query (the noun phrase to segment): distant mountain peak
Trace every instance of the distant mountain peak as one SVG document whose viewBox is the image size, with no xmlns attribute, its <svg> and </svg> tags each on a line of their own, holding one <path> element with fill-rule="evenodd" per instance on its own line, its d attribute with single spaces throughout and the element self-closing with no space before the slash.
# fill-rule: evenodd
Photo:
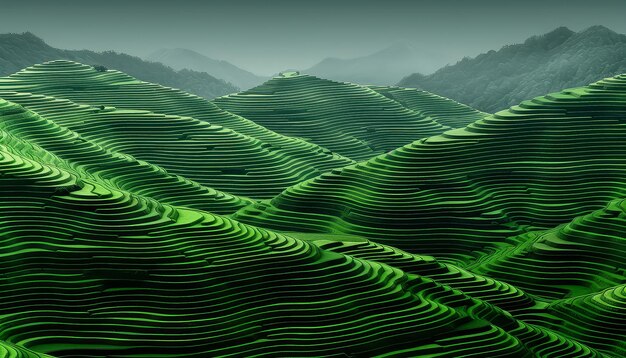
<svg viewBox="0 0 626 358">
<path fill-rule="evenodd" d="M 35 43 L 39 45 L 43 45 L 48 46 L 43 39 L 39 37 L 33 33 L 29 31 L 25 32 L 19 33 L 10 33 L 0 34 L 0 38 L 9 39 L 17 39 L 22 41 L 26 41 L 30 43 Z"/>
<path fill-rule="evenodd" d="M 409 57 L 414 55 L 415 51 L 409 44 L 401 42 L 397 42 L 369 56 L 405 56 Z"/>
<path fill-rule="evenodd" d="M 163 63 L 177 70 L 188 69 L 205 72 L 234 84 L 243 90 L 251 88 L 264 82 L 267 78 L 252 73 L 246 70 L 242 69 L 227 61 L 215 59 L 193 50 L 184 48 L 162 48 L 149 55 L 146 59 L 150 61 Z"/>
<path fill-rule="evenodd" d="M 548 50 L 552 49 L 562 44 L 577 33 L 564 26 L 561 26 L 545 34 L 531 37 L 526 40 L 522 45 L 529 46 L 535 46 L 539 45 L 539 47 Z"/>
<path fill-rule="evenodd" d="M 602 25 L 597 25 L 586 28 L 572 36 L 572 41 L 579 43 L 579 46 L 591 46 L 593 47 L 603 45 L 611 45 L 619 42 L 622 43 L 626 43 L 626 35 L 620 34 Z"/>
<path fill-rule="evenodd" d="M 595 25 L 587 28 L 579 32 L 579 34 L 583 35 L 584 34 L 609 34 L 614 35 L 619 34 L 614 31 L 602 25 Z"/>
<path fill-rule="evenodd" d="M 400 81 L 399 86 L 421 88 L 458 101 L 487 112 L 494 112 L 518 103 L 525 99 L 552 92 L 561 88 L 578 87 L 595 79 L 613 76 L 626 72 L 626 64 L 624 60 L 626 52 L 626 35 L 620 34 L 602 25 L 596 25 L 575 33 L 566 27 L 559 27 L 545 34 L 531 37 L 522 43 L 505 46 L 496 51 L 492 50 L 472 58 L 463 59 L 454 65 L 445 67 L 430 75 L 411 74 Z"/>
</svg>

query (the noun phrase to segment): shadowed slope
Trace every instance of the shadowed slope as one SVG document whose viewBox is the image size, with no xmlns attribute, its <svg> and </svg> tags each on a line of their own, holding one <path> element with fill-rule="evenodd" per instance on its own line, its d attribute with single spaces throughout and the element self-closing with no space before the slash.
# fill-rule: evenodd
<svg viewBox="0 0 626 358">
<path fill-rule="evenodd" d="M 550 332 L 516 320 L 495 307 L 429 280 L 382 264 L 324 250 L 299 240 L 198 211 L 183 209 L 134 195 L 18 155 L 19 148 L 0 147 L 0 219 L 3 223 L 0 269 L 0 340 L 61 357 L 127 357 L 139 355 L 188 357 L 269 355 L 296 356 L 372 355 L 407 349 L 412 354 L 454 356 L 528 357 L 539 351 L 545 355 L 599 357 L 599 352 Z"/>
<path fill-rule="evenodd" d="M 364 160 L 420 138 L 441 133 L 450 128 L 411 110 L 367 87 L 322 79 L 312 76 L 293 73 L 285 73 L 247 91 L 218 98 L 213 101 L 221 108 L 240 115 L 268 128 L 285 135 L 300 137 L 355 160 Z"/>
<path fill-rule="evenodd" d="M 30 158 L 104 182 L 115 188 L 126 190 L 169 203 L 226 214 L 231 213 L 252 201 L 237 197 L 206 187 L 185 178 L 170 174 L 162 168 L 146 162 L 137 160 L 132 156 L 106 148 L 58 124 L 73 117 L 82 123 L 86 121 L 93 125 L 89 119 L 94 109 L 88 106 L 79 106 L 65 100 L 57 100 L 53 98 L 27 94 L 0 92 L 0 97 L 16 99 L 23 103 L 36 103 L 35 107 L 43 106 L 60 113 L 51 116 L 55 121 L 48 120 L 16 104 L 0 99 L 0 127 L 3 144 L 21 149 L 22 156 L 30 154 Z"/>
<path fill-rule="evenodd" d="M 626 202 L 617 199 L 604 208 L 584 216 L 576 218 L 568 224 L 543 232 L 534 232 L 508 239 L 514 246 L 482 258 L 479 263 L 469 268 L 473 272 L 504 280 L 538 296 L 548 299 L 558 299 L 583 295 L 626 284 L 626 277 L 625 273 L 626 259 L 623 254 L 626 250 L 626 241 L 624 237 L 626 230 Z"/>
<path fill-rule="evenodd" d="M 234 194 L 256 198 L 270 198 L 285 188 L 330 169 L 352 163 L 349 159 L 335 155 L 313 144 L 279 135 L 240 117 L 221 110 L 203 99 L 175 90 L 143 82 L 116 71 L 100 73 L 88 66 L 66 61 L 56 61 L 34 66 L 0 80 L 0 95 L 36 111 L 108 150 L 123 153 L 160 166 L 175 174 L 182 175 L 201 184 Z M 31 95 L 26 93 L 48 94 L 93 105 L 93 107 Z"/>
<path fill-rule="evenodd" d="M 626 163 L 626 75 L 600 81 L 587 87 L 572 89 L 523 102 L 519 105 L 472 123 L 467 127 L 418 141 L 365 162 L 328 173 L 290 188 L 269 202 L 242 209 L 236 214 L 236 218 L 260 226 L 277 229 L 322 232 L 341 232 L 362 236 L 412 252 L 433 255 L 438 258 L 467 262 L 502 245 L 504 238 L 534 228 L 549 228 L 564 223 L 581 214 L 600 208 L 610 199 L 626 196 L 626 175 L 623 170 Z"/>
</svg>

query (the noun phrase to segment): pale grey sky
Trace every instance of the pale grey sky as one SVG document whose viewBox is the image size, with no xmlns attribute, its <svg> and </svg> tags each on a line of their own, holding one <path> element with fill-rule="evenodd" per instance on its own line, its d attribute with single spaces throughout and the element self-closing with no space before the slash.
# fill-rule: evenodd
<svg viewBox="0 0 626 358">
<path fill-rule="evenodd" d="M 287 68 L 306 68 L 326 57 L 346 58 L 369 54 L 397 42 L 405 42 L 416 48 L 428 49 L 443 58 L 442 62 L 453 63 L 464 56 L 472 56 L 508 44 L 520 42 L 532 35 L 545 33 L 559 26 L 580 30 L 593 25 L 604 25 L 618 32 L 626 33 L 626 0 L 527 0 L 523 1 L 479 0 L 315 0 L 308 1 L 262 0 L 213 1 L 189 0 L 166 1 L 162 0 L 65 0 L 17 0 L 10 2 L 2 1 L 1 33 L 31 31 L 55 47 L 72 49 L 115 50 L 142 56 L 160 48 L 188 48 L 218 59 L 224 59 L 259 74 L 271 74 Z"/>
</svg>

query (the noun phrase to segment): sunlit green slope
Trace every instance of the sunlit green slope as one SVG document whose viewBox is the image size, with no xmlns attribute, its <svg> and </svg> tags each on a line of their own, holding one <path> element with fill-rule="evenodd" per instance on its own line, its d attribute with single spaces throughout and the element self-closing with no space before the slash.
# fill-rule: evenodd
<svg viewBox="0 0 626 358">
<path fill-rule="evenodd" d="M 469 262 L 500 247 L 507 236 L 519 234 L 533 228 L 550 228 L 568 221 L 577 216 L 602 207 L 609 200 L 626 196 L 626 76 L 622 75 L 597 82 L 587 87 L 566 90 L 533 99 L 475 122 L 465 128 L 449 131 L 441 135 L 423 139 L 367 161 L 328 173 L 290 188 L 269 202 L 242 209 L 234 217 L 248 223 L 281 230 L 355 234 L 412 252 L 460 262 Z"/>
<path fill-rule="evenodd" d="M 412 254 L 387 246 L 361 239 L 344 239 L 316 234 L 296 234 L 307 238 L 321 248 L 361 259 L 371 260 L 402 269 L 406 273 L 417 274 L 494 305 L 512 314 L 515 318 L 535 327 L 540 327 L 594 348 L 612 357 L 622 357 L 626 355 L 626 292 L 626 257 L 624 251 L 626 228 L 626 205 L 623 198 L 608 204 L 605 208 L 575 219 L 568 224 L 546 231 L 533 232 L 509 238 L 501 249 L 491 254 L 480 257 L 479 262 L 464 269 L 454 265 L 438 262 L 434 257 Z"/>
<path fill-rule="evenodd" d="M 32 153 L 37 148 L 2 145 L 0 149 L 0 219 L 3 224 L 0 249 L 0 342 L 0 351 L 15 346 L 60 357 L 133 357 L 288 356 L 292 357 L 354 355 L 458 357 L 462 355 L 480 357 L 598 357 L 601 353 L 555 332 L 518 320 L 490 303 L 432 279 L 374 261 L 324 249 L 301 240 L 200 211 L 184 209 L 113 188 L 106 183 L 41 162 Z M 36 357 L 23 349 L 17 357 Z M 532 304 L 527 298 L 520 306 Z M 487 287 L 501 287 L 497 282 Z"/>
<path fill-rule="evenodd" d="M 141 82 L 116 71 L 100 72 L 73 62 L 59 61 L 31 67 L 0 82 L 0 357 L 198 357 L 229 356 L 538 357 L 618 357 L 626 354 L 626 294 L 624 246 L 626 219 L 623 201 L 607 201 L 626 196 L 626 147 L 622 123 L 626 117 L 626 77 L 607 79 L 590 86 L 541 97 L 475 122 L 466 128 L 424 139 L 363 163 L 335 169 L 352 161 L 311 143 L 279 134 L 183 92 Z M 399 105 L 403 113 L 437 123 L 457 118 L 456 125 L 484 115 L 441 97 L 415 90 L 358 87 L 369 99 Z M 330 172 L 291 187 L 269 202 L 253 202 L 326 170 Z M 256 226 L 219 215 L 236 212 L 236 217 Z M 365 112 L 376 112 L 376 108 L 356 103 Z"/>
<path fill-rule="evenodd" d="M 284 73 L 259 86 L 243 92 L 225 96 L 213 100 L 219 107 L 242 116 L 284 135 L 300 137 L 355 160 L 365 160 L 411 142 L 417 139 L 441 133 L 459 122 L 469 123 L 484 116 L 482 113 L 452 101 L 445 101 L 433 95 L 433 100 L 422 101 L 421 105 L 418 100 L 408 100 L 410 107 L 400 103 L 391 95 L 400 90 L 387 90 L 322 79 L 312 76 L 293 73 Z M 461 111 L 466 118 L 454 119 Z M 428 96 L 424 91 L 418 95 Z"/>
<path fill-rule="evenodd" d="M 227 214 L 251 202 L 251 200 L 220 192 L 180 176 L 174 175 L 154 164 L 138 160 L 131 156 L 110 148 L 110 145 L 102 145 L 58 124 L 64 120 L 53 121 L 45 118 L 17 104 L 0 99 L 0 139 L 3 144 L 11 148 L 19 148 L 22 155 L 38 161 L 43 164 L 49 164 L 106 183 L 112 187 L 129 191 L 173 204 Z M 59 110 L 68 117 L 75 116 L 77 121 L 93 124 L 89 119 L 93 110 L 88 106 L 79 106 L 67 101 L 57 100 L 50 97 L 34 96 L 29 94 L 0 92 L 0 96 L 9 99 L 15 98 L 24 103 L 31 101 L 52 110 Z"/>
<path fill-rule="evenodd" d="M 350 164 L 350 160 L 310 143 L 280 135 L 245 119 L 222 110 L 204 99 L 176 90 L 140 81 L 116 71 L 98 72 L 89 66 L 67 61 L 54 61 L 46 64 L 33 66 L 6 78 L 0 79 L 0 96 L 20 104 L 105 149 L 157 165 L 174 174 L 183 176 L 202 185 L 235 195 L 259 199 L 273 197 L 285 188 L 334 168 Z"/>
</svg>

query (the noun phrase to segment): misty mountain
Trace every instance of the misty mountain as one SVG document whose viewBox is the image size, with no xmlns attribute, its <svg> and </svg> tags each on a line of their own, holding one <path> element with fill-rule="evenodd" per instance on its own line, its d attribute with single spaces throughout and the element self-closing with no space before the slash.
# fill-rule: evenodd
<svg viewBox="0 0 626 358">
<path fill-rule="evenodd" d="M 447 66 L 429 75 L 415 73 L 401 80 L 399 86 L 424 89 L 469 105 L 482 111 L 491 112 L 501 110 L 527 99 L 564 88 L 580 86 L 596 79 L 615 75 L 626 72 L 626 35 L 619 34 L 603 26 L 594 26 L 577 33 L 565 27 L 558 28 L 544 35 L 531 37 L 521 44 L 505 46 L 497 51 L 493 50 L 473 58 L 465 58 L 454 65 Z"/>
<path fill-rule="evenodd" d="M 237 87 L 233 85 L 206 73 L 186 69 L 177 71 L 160 63 L 145 61 L 138 57 L 112 51 L 98 52 L 86 50 L 65 50 L 52 47 L 30 32 L 19 34 L 0 34 L 0 76 L 9 75 L 33 64 L 62 59 L 71 60 L 94 65 L 100 65 L 125 72 L 143 81 L 158 83 L 162 85 L 181 89 L 209 99 L 238 91 Z"/>
<path fill-rule="evenodd" d="M 327 58 L 308 69 L 301 71 L 309 74 L 335 80 L 351 82 L 360 84 L 381 85 L 391 85 L 397 83 L 406 73 L 417 72 L 431 72 L 438 68 L 439 59 L 436 54 L 420 52 L 406 44 L 397 43 L 371 55 L 349 59 Z"/>
<path fill-rule="evenodd" d="M 189 49 L 175 48 L 177 49 L 160 49 L 149 55 L 146 59 L 150 61 L 160 62 L 177 70 L 187 69 L 209 73 L 214 76 L 229 82 L 244 90 L 254 87 L 260 84 L 270 78 L 259 76 L 236 66 L 226 61 L 213 59 Z"/>
</svg>

